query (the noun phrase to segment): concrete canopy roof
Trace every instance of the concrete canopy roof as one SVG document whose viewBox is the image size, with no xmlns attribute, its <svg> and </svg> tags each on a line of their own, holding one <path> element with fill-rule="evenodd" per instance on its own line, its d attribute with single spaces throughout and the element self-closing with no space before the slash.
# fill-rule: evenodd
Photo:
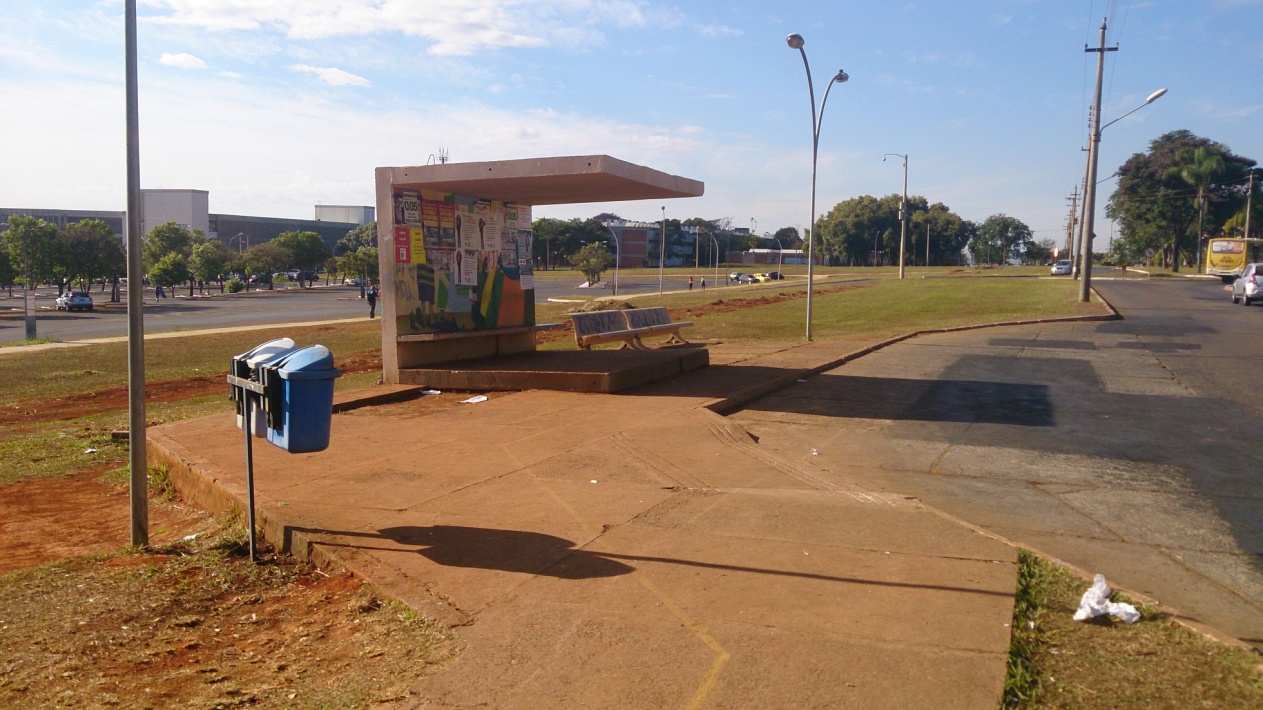
<svg viewBox="0 0 1263 710">
<path fill-rule="evenodd" d="M 437 191 L 500 201 L 534 205 L 599 202 L 701 196 L 705 190 L 702 182 L 666 173 L 604 155 L 586 155 L 480 162 L 456 163 L 409 167 L 377 167 L 379 185 L 385 170 L 394 188 Z"/>
</svg>

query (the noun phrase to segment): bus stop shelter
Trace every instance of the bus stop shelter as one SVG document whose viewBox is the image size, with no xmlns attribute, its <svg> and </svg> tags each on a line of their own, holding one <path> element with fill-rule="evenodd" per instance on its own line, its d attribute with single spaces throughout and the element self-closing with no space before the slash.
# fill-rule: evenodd
<svg viewBox="0 0 1263 710">
<path fill-rule="evenodd" d="M 616 391 L 707 365 L 705 348 L 673 348 L 650 351 L 536 351 L 536 332 L 557 325 L 536 323 L 532 219 L 533 206 L 701 196 L 704 183 L 602 155 L 585 155 L 403 167 L 379 167 L 375 171 L 381 289 L 383 382 L 478 390 L 545 388 L 578 391 Z"/>
</svg>

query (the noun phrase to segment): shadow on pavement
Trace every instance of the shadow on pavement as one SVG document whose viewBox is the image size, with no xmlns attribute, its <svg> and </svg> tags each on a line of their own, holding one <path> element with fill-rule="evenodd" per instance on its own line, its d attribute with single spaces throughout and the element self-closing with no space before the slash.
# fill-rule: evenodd
<svg viewBox="0 0 1263 710">
<path fill-rule="evenodd" d="M 662 557 L 591 551 L 575 548 L 572 541 L 545 533 L 463 526 L 436 525 L 432 526 L 402 526 L 379 529 L 376 533 L 286 526 L 283 550 L 291 551 L 293 533 L 311 533 L 330 536 L 388 540 L 399 545 L 416 546 L 415 552 L 440 565 L 521 573 L 575 580 L 617 576 L 633 572 L 635 568 L 620 561 L 661 563 L 724 571 L 781 576 L 824 581 L 901 588 L 910 588 L 1007 597 L 1013 596 L 1011 592 L 965 587 L 849 577 Z M 310 544 L 387 552 L 411 552 L 406 549 L 360 545 L 328 540 L 317 540 Z"/>
</svg>

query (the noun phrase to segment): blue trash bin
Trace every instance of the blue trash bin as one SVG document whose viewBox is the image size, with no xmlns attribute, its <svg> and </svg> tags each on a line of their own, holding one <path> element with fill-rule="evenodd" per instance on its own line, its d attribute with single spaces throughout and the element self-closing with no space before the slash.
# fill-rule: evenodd
<svg viewBox="0 0 1263 710">
<path fill-rule="evenodd" d="M 299 349 L 263 365 L 265 385 L 276 390 L 274 402 L 279 412 L 273 411 L 266 434 L 269 442 L 291 453 L 319 452 L 329 446 L 334 380 L 341 374 L 333 365 L 333 356 L 326 346 L 315 345 Z"/>
<path fill-rule="evenodd" d="M 231 358 L 230 373 L 241 378 L 262 382 L 259 369 L 271 361 L 282 357 L 296 350 L 295 342 L 290 338 L 286 337 L 267 341 L 246 352 Z M 267 424 L 262 401 L 256 397 L 251 404 L 251 431 L 253 436 L 261 438 L 266 436 Z M 239 410 L 235 421 L 238 429 L 242 428 L 243 420 Z M 238 401 L 239 391 L 235 388 L 230 388 L 232 400 Z"/>
</svg>

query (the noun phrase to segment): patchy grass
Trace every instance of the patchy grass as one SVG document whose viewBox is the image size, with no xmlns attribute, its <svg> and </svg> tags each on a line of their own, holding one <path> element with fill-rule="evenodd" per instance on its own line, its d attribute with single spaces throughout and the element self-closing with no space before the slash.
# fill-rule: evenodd
<svg viewBox="0 0 1263 710">
<path fill-rule="evenodd" d="M 317 342 L 328 345 L 340 362 L 353 355 L 380 350 L 380 324 L 375 322 L 352 323 L 295 328 L 289 327 L 241 332 L 154 339 L 145 342 L 146 377 L 149 382 L 173 381 L 225 373 L 230 358 L 251 346 L 269 339 L 286 336 L 293 337 L 300 346 Z M 0 381 L 6 384 L 0 394 L 0 407 L 30 398 L 58 398 L 126 385 L 127 344 L 121 342 L 0 356 Z"/>
<path fill-rule="evenodd" d="M 34 338 L 21 340 L 0 342 L 0 348 L 11 347 L 15 347 L 35 345 L 45 344 L 55 342 L 54 340 L 47 338 Z"/>
<path fill-rule="evenodd" d="M 1071 618 L 1088 584 L 1065 568 L 1021 550 L 1018 588 L 1004 701 L 1005 708 L 1133 708 L 1139 710 L 1158 708 L 1263 708 L 1263 665 L 1256 654 L 1216 642 L 1179 624 L 1156 608 L 1140 606 L 1143 619 L 1132 626 L 1110 621 L 1079 623 Z M 1115 600 L 1131 601 L 1117 593 Z"/>
<path fill-rule="evenodd" d="M 253 565 L 244 555 L 244 530 L 230 526 L 152 553 L 119 553 L 52 564 L 0 576 L 0 705 L 15 707 L 112 706 L 133 707 L 359 707 L 408 700 L 410 685 L 451 654 L 453 644 L 447 633 L 399 604 L 378 599 L 369 588 L 350 576 L 329 576 L 281 557 Z"/>
</svg>

